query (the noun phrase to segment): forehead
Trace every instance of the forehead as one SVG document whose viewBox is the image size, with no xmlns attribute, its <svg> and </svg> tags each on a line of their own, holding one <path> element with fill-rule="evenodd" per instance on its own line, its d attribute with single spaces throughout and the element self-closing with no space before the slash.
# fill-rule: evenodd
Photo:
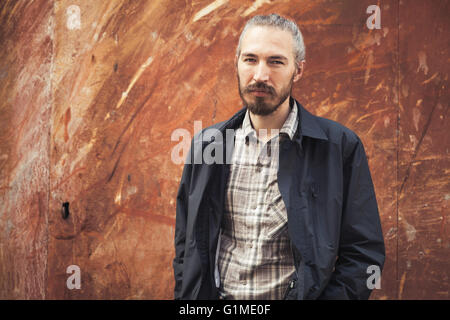
<svg viewBox="0 0 450 320">
<path fill-rule="evenodd" d="M 249 53 L 261 56 L 283 55 L 289 58 L 293 58 L 293 41 L 291 33 L 287 30 L 283 30 L 275 27 L 265 26 L 251 26 L 244 34 L 241 44 L 241 53 Z"/>
</svg>

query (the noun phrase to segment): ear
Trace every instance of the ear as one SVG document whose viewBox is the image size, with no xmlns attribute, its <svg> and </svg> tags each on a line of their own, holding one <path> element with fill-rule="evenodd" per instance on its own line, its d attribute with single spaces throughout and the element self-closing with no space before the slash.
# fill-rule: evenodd
<svg viewBox="0 0 450 320">
<path fill-rule="evenodd" d="M 295 73 L 294 80 L 292 81 L 296 82 L 302 77 L 305 63 L 307 61 L 303 60 L 298 63 L 296 63 L 296 68 L 297 66 Z"/>
</svg>

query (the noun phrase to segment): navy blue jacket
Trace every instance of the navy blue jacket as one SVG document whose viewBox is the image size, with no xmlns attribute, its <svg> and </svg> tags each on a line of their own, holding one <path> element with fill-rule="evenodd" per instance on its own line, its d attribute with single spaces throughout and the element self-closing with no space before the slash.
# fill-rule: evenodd
<svg viewBox="0 0 450 320">
<path fill-rule="evenodd" d="M 280 143 L 278 178 L 279 189 L 287 210 L 289 235 L 292 243 L 296 271 L 293 288 L 285 297 L 297 299 L 368 299 L 372 291 L 366 283 L 371 275 L 369 266 L 376 266 L 381 272 L 385 258 L 385 249 L 378 209 L 373 185 L 363 144 L 355 133 L 334 121 L 312 115 L 298 103 L 299 126 L 293 140 L 287 139 Z M 204 129 L 202 134 L 211 129 L 207 139 L 199 133 L 194 137 L 184 168 L 177 196 L 176 213 L 175 248 L 176 253 L 173 262 L 175 280 L 174 299 L 218 299 L 218 293 L 214 278 L 215 258 L 224 207 L 229 167 L 235 137 L 228 135 L 242 123 L 247 108 L 243 108 L 228 120 Z M 204 149 L 213 142 L 223 153 L 223 162 L 208 164 L 201 160 Z"/>
</svg>

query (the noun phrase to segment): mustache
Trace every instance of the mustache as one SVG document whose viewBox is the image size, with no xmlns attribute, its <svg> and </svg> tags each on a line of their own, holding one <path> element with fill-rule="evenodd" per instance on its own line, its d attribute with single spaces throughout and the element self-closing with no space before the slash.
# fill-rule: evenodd
<svg viewBox="0 0 450 320">
<path fill-rule="evenodd" d="M 259 82 L 249 85 L 245 88 L 245 92 L 259 91 L 263 91 L 273 95 L 275 94 L 275 90 L 273 87 L 266 84 L 262 82 Z"/>
</svg>

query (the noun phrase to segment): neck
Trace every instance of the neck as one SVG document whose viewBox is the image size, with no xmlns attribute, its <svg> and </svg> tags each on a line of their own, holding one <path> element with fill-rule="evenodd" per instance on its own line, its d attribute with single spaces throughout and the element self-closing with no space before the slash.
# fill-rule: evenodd
<svg viewBox="0 0 450 320">
<path fill-rule="evenodd" d="M 258 136 L 267 141 L 271 139 L 276 134 L 271 132 L 271 129 L 276 129 L 280 130 L 281 129 L 289 114 L 290 110 L 290 98 L 288 97 L 278 108 L 277 110 L 268 115 L 263 116 L 254 114 L 250 111 L 249 114 L 252 124 Z M 266 130 L 266 136 L 260 135 L 259 130 L 264 129 Z M 272 130 L 276 132 L 278 131 Z"/>
</svg>

